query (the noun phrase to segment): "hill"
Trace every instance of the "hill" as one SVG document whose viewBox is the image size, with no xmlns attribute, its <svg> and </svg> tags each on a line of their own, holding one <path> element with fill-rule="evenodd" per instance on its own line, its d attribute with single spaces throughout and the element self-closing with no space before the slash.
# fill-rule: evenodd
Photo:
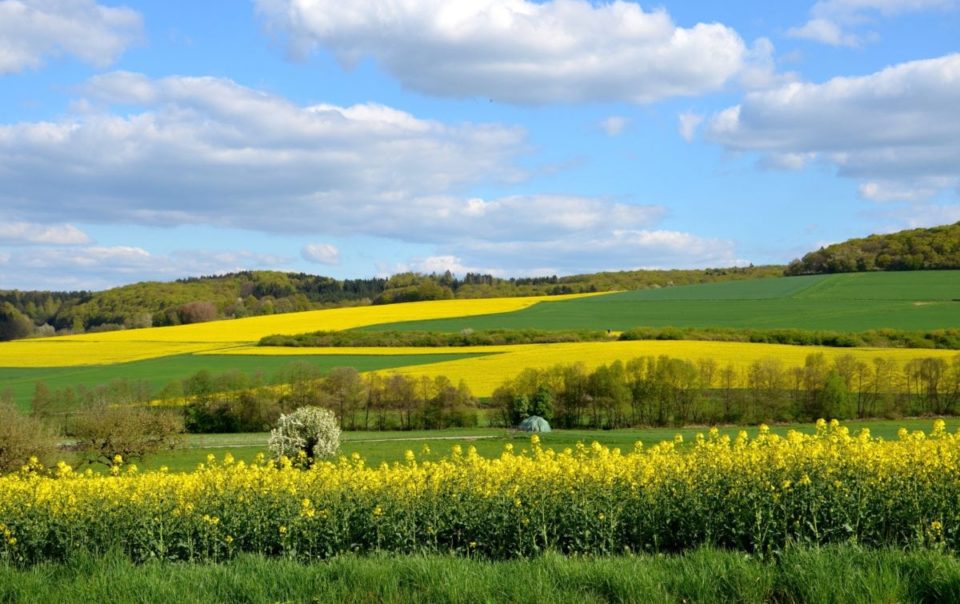
<svg viewBox="0 0 960 604">
<path fill-rule="evenodd" d="M 923 229 L 906 230 L 894 233 L 853 239 L 811 252 L 789 264 L 785 274 L 796 275 L 855 272 L 960 269 L 960 222 L 955 224 Z"/>
<path fill-rule="evenodd" d="M 915 271 L 911 272 L 861 273 L 788 277 L 632 291 L 534 306 L 511 313 L 450 319 L 378 325 L 364 328 L 370 330 L 446 331 L 508 329 L 606 329 L 620 331 L 642 326 L 667 327 L 787 328 L 852 332 L 880 329 L 892 329 L 918 331 L 960 327 L 960 271 Z"/>
<path fill-rule="evenodd" d="M 449 273 L 428 275 L 404 273 L 385 278 L 339 280 L 324 276 L 270 271 L 250 271 L 167 282 L 143 282 L 99 292 L 40 292 L 0 291 L 0 341 L 25 337 L 163 326 L 336 307 L 458 298 L 514 297 L 594 292 L 749 279 L 772 276 L 783 271 L 781 266 L 766 266 L 694 270 L 647 270 L 599 273 L 563 277 L 503 278 L 469 273 L 460 279 Z"/>
</svg>

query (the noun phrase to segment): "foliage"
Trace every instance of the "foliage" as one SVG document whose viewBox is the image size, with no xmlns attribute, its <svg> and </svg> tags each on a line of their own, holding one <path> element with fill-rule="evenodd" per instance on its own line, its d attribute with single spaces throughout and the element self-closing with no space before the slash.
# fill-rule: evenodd
<svg viewBox="0 0 960 604">
<path fill-rule="evenodd" d="M 56 451 L 56 436 L 48 426 L 38 419 L 23 415 L 8 401 L 0 401 L 0 473 L 18 469 L 29 462 L 32 457 L 41 463 L 50 462 Z"/>
<path fill-rule="evenodd" d="M 880 356 L 868 361 L 847 354 L 829 358 L 823 353 L 808 354 L 801 366 L 787 367 L 776 357 L 760 357 L 741 370 L 731 364 L 721 365 L 709 357 L 695 361 L 664 356 L 635 358 L 624 363 L 618 360 L 589 370 L 582 364 L 567 364 L 539 369 L 528 368 L 495 388 L 492 403 L 499 408 L 503 425 L 514 426 L 529 415 L 540 415 L 559 428 L 617 428 L 642 425 L 654 426 L 774 421 L 811 421 L 819 417 L 856 418 L 932 414 L 954 414 L 960 411 L 960 354 L 949 361 L 938 358 L 918 358 L 901 365 Z"/>
<path fill-rule="evenodd" d="M 85 409 L 74 418 L 73 434 L 77 451 L 90 463 L 99 463 L 109 466 L 124 460 L 136 460 L 159 451 L 173 449 L 180 443 L 183 430 L 183 421 L 179 414 L 167 410 L 105 404 L 98 404 Z"/>
<path fill-rule="evenodd" d="M 821 248 L 791 262 L 785 271 L 785 275 L 793 275 L 893 270 L 897 271 L 920 270 L 960 269 L 960 221 L 952 225 L 906 230 L 890 234 L 876 235 L 851 240 Z"/>
<path fill-rule="evenodd" d="M 511 445 L 495 460 L 455 448 L 447 460 L 419 462 L 411 451 L 404 463 L 369 468 L 360 457 L 315 463 L 307 472 L 295 469 L 290 459 L 247 465 L 226 457 L 221 466 L 213 458 L 194 473 L 115 471 L 116 477 L 74 472 L 62 464 L 48 476 L 36 469 L 0 478 L 0 522 L 4 527 L 0 558 L 23 565 L 62 558 L 80 552 L 122 551 L 133 560 L 224 560 L 245 552 L 311 559 L 366 552 L 447 553 L 496 559 L 533 557 L 550 551 L 578 555 L 605 555 L 628 552 L 679 552 L 705 546 L 769 555 L 796 545 L 858 544 L 863 547 L 907 547 L 960 552 L 960 435 L 947 433 L 939 421 L 929 434 L 902 432 L 895 440 L 873 439 L 867 431 L 852 435 L 837 423 L 818 422 L 816 433 L 778 436 L 763 428 L 753 440 L 743 433 L 732 439 L 713 429 L 686 446 L 677 440 L 625 452 L 593 443 L 558 452 L 541 448 L 535 436 L 527 450 L 516 452 Z"/>
<path fill-rule="evenodd" d="M 303 467 L 309 467 L 319 460 L 333 456 L 340 447 L 340 428 L 332 410 L 316 407 L 301 407 L 289 414 L 280 416 L 276 428 L 271 431 L 268 448 L 278 461 L 283 457 L 290 458 Z"/>
</svg>

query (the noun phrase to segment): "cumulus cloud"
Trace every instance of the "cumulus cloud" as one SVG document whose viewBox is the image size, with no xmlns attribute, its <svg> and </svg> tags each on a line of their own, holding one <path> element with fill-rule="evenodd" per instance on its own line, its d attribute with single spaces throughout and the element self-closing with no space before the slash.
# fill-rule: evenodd
<svg viewBox="0 0 960 604">
<path fill-rule="evenodd" d="M 630 121 L 629 119 L 623 116 L 609 116 L 600 122 L 600 127 L 603 132 L 612 137 L 620 135 L 628 125 Z"/>
<path fill-rule="evenodd" d="M 140 14 L 128 8 L 104 6 L 91 0 L 0 0 L 0 76 L 40 67 L 46 59 L 66 55 L 72 56 L 98 67 L 105 67 L 115 61 L 119 55 L 142 35 L 142 20 Z"/>
<path fill-rule="evenodd" d="M 733 151 L 758 152 L 764 165 L 799 169 L 811 161 L 834 167 L 839 175 L 861 181 L 861 196 L 878 201 L 921 201 L 960 185 L 960 122 L 956 118 L 956 107 L 960 106 L 960 54 L 951 54 L 940 58 L 904 63 L 862 77 L 838 77 L 823 83 L 792 83 L 768 91 L 748 93 L 740 104 L 723 110 L 712 117 L 707 127 L 707 137 Z"/>
<path fill-rule="evenodd" d="M 7 261 L 0 266 L 0 285 L 4 288 L 68 290 L 80 289 L 98 290 L 144 280 L 169 280 L 186 276 L 197 276 L 256 269 L 280 269 L 289 267 L 292 259 L 280 256 L 239 251 L 195 250 L 181 250 L 166 254 L 154 254 L 139 246 L 92 246 L 66 247 L 33 247 L 28 250 L 21 248 L 5 254 Z"/>
<path fill-rule="evenodd" d="M 678 27 L 664 10 L 646 12 L 634 2 L 592 3 L 586 0 L 479 0 L 452 2 L 445 0 L 354 0 L 346 4 L 335 0 L 257 0 L 257 9 L 269 31 L 286 40 L 290 54 L 303 58 L 318 49 L 329 50 L 347 68 L 366 58 L 372 58 L 406 87 L 432 95 L 462 98 L 477 96 L 510 103 L 535 104 L 562 102 L 619 101 L 643 103 L 680 95 L 698 95 L 721 88 L 742 69 L 746 51 L 744 42 L 733 29 L 718 23 L 700 23 L 688 28 Z"/>
<path fill-rule="evenodd" d="M 461 258 L 463 266 L 518 271 L 553 270 L 565 272 L 624 266 L 695 265 L 732 258 L 728 246 L 691 239 L 681 248 L 651 235 L 667 211 L 663 206 L 588 196 L 535 194 L 481 198 L 467 196 L 470 187 L 509 184 L 525 177 L 517 158 L 528 149 L 523 130 L 496 124 L 444 124 L 374 103 L 345 107 L 323 104 L 304 106 L 218 78 L 173 77 L 156 80 L 134 73 L 110 73 L 92 79 L 83 89 L 84 112 L 54 121 L 0 125 L 0 207 L 22 222 L 53 226 L 71 222 L 152 226 L 201 225 L 316 237 L 368 236 L 433 247 L 435 255 Z M 104 266 L 104 275 L 151 275 L 171 277 L 247 265 L 213 257 L 193 266 L 186 258 L 157 258 L 133 248 L 86 249 L 64 264 L 69 267 L 81 262 Z M 307 261 L 333 262 L 337 251 L 318 243 L 300 250 Z M 55 252 L 47 249 L 37 256 L 49 258 Z M 551 249 L 561 256 L 552 262 Z"/>
<path fill-rule="evenodd" d="M 309 262 L 318 264 L 329 265 L 337 265 L 340 261 L 340 253 L 337 247 L 328 243 L 312 243 L 304 246 L 301 250 L 301 257 Z"/>
<path fill-rule="evenodd" d="M 0 225 L 0 245 L 30 245 L 35 244 L 58 245 L 73 245 L 89 243 L 91 239 L 82 231 L 71 224 L 56 224 L 48 225 L 10 220 L 1 220 Z"/>
<path fill-rule="evenodd" d="M 848 31 L 871 21 L 878 16 L 889 18 L 906 13 L 949 9 L 957 7 L 957 0 L 821 0 L 815 4 L 811 10 L 810 18 L 804 25 L 791 28 L 786 32 L 788 36 L 834 46 L 857 47 L 876 35 L 870 33 L 864 34 Z"/>
</svg>

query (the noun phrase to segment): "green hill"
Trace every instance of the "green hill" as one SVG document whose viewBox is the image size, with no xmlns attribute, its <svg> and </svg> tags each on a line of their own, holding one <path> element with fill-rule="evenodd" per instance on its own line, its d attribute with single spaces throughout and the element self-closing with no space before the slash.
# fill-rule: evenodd
<svg viewBox="0 0 960 604">
<path fill-rule="evenodd" d="M 960 222 L 955 224 L 922 229 L 906 230 L 890 234 L 877 235 L 849 240 L 808 253 L 801 259 L 792 261 L 786 271 L 787 275 L 859 272 L 867 271 L 960 269 Z"/>
<path fill-rule="evenodd" d="M 370 330 L 403 330 L 446 331 L 504 329 L 606 329 L 620 331 L 641 326 L 666 327 L 787 328 L 854 332 L 888 328 L 900 330 L 921 331 L 960 327 L 960 271 L 918 271 L 912 272 L 862 273 L 789 277 L 632 291 L 538 305 L 513 313 L 454 319 L 387 324 L 364 328 Z"/>
</svg>

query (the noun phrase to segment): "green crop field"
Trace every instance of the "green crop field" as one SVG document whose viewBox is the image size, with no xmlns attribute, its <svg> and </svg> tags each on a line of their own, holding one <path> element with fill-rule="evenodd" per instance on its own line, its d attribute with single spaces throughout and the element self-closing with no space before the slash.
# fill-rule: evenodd
<svg viewBox="0 0 960 604">
<path fill-rule="evenodd" d="M 351 367 L 361 371 L 370 371 L 480 356 L 475 353 L 458 354 L 386 355 L 338 355 L 250 356 L 228 355 L 179 355 L 120 364 L 66 367 L 22 368 L 0 368 L 0 390 L 10 390 L 17 405 L 25 409 L 34 392 L 36 383 L 41 382 L 52 389 L 77 386 L 94 387 L 119 379 L 147 382 L 154 392 L 171 382 L 184 379 L 204 369 L 214 374 L 237 370 L 252 376 L 261 373 L 266 380 L 293 363 L 304 362 L 317 367 L 324 372 L 336 367 Z"/>
<path fill-rule="evenodd" d="M 960 271 L 918 271 L 804 276 L 639 290 L 532 306 L 517 312 L 452 319 L 407 322 L 369 326 L 366 330 L 390 330 L 459 331 L 465 329 L 607 329 L 619 331 L 641 326 L 666 327 L 790 328 L 855 332 L 876 329 L 929 330 L 960 326 Z"/>
</svg>

